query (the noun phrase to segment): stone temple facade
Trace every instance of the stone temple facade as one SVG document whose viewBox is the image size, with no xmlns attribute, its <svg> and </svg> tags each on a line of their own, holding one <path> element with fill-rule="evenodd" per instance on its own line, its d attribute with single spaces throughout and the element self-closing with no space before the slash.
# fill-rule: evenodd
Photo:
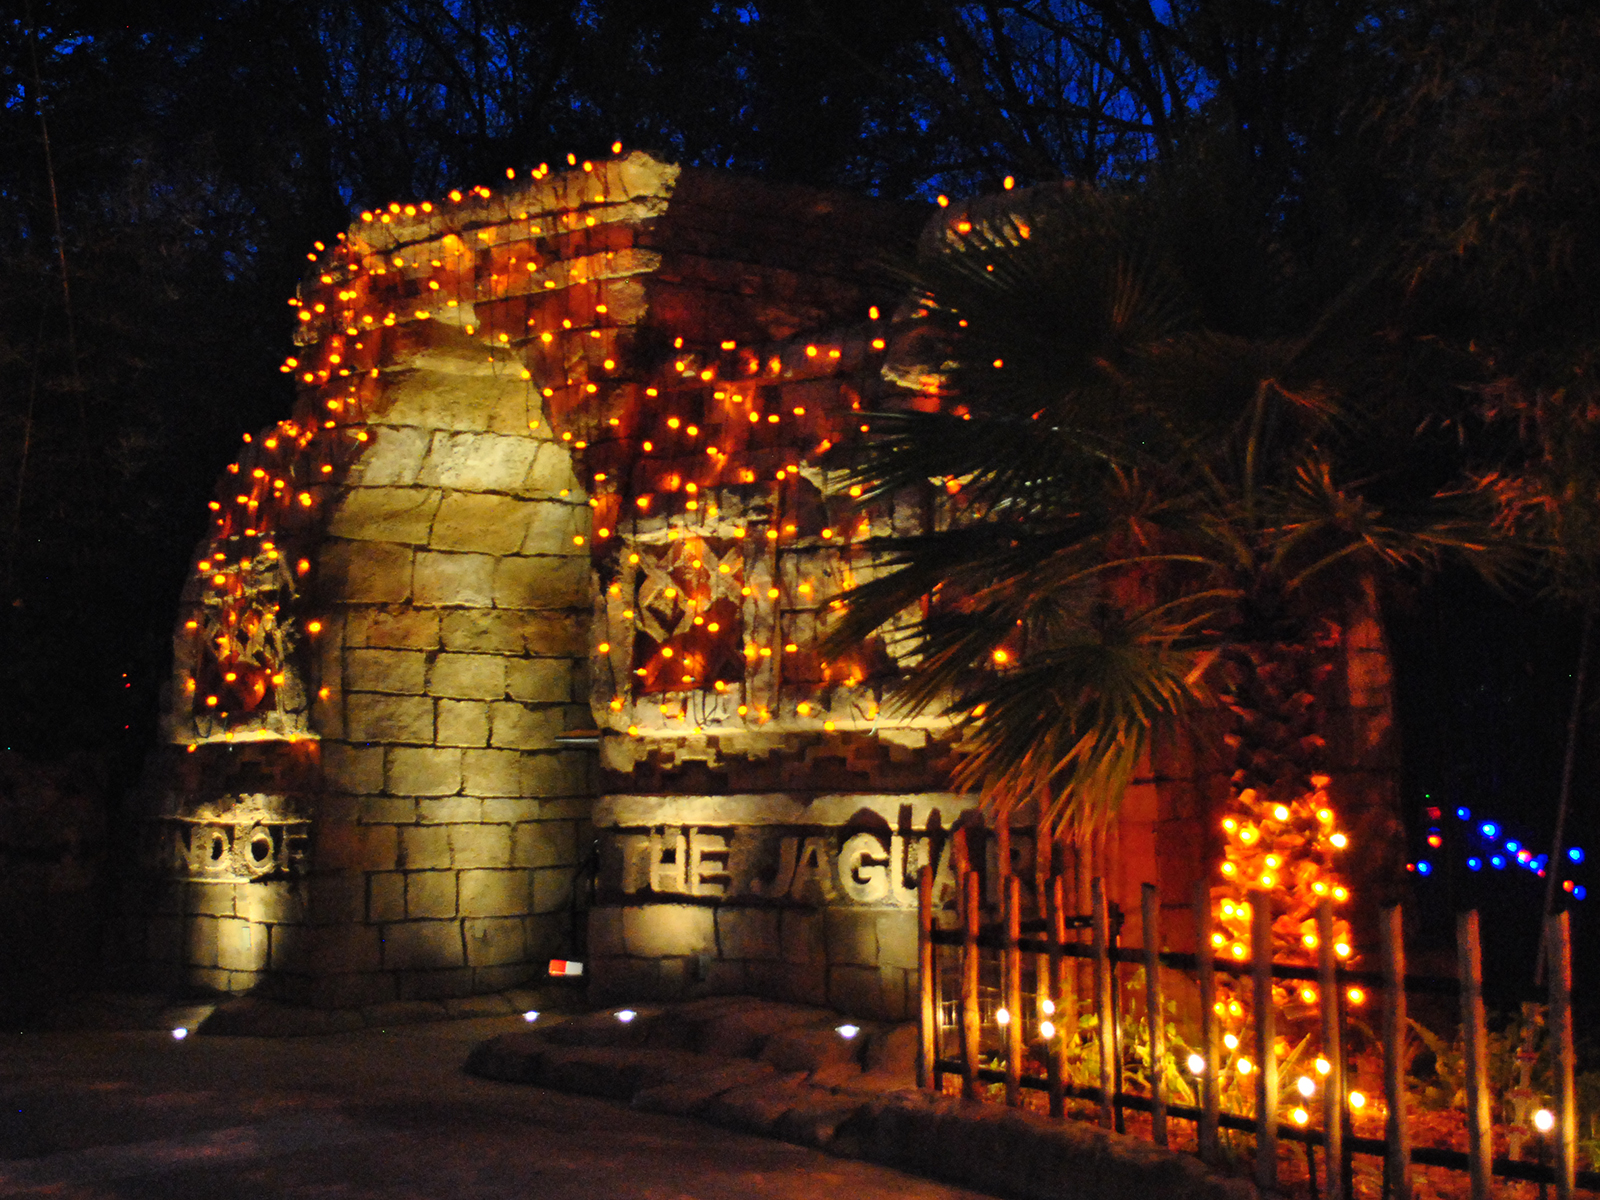
<svg viewBox="0 0 1600 1200">
<path fill-rule="evenodd" d="M 333 1007 L 495 992 L 543 974 L 550 958 L 583 958 L 595 1000 L 745 992 L 833 1005 L 865 1016 L 906 1017 L 915 999 L 915 875 L 930 863 L 949 897 L 953 829 L 977 823 L 970 798 L 950 792 L 950 731 L 941 719 L 898 717 L 884 698 L 896 664 L 881 643 L 826 661 L 815 646 L 832 597 L 874 569 L 858 542 L 929 521 L 934 489 L 862 514 L 825 460 L 892 393 L 901 290 L 879 267 L 951 215 L 676 167 L 638 153 L 366 215 L 316 259 L 299 298 L 295 414 L 247 441 L 221 478 L 178 621 L 166 735 L 145 787 L 140 882 L 123 918 L 134 959 L 171 981 Z M 1132 791 L 1120 822 L 1100 846 L 1062 849 L 1077 874 L 1103 873 L 1127 910 L 1147 879 L 1181 905 L 1212 851 L 1208 815 L 1226 781 L 1189 748 L 1173 747 Z M 1337 698 L 1354 810 L 1390 823 L 1388 664 L 1371 614 L 1355 623 Z M 1036 856 L 1019 829 L 1012 850 L 1020 865 Z"/>
</svg>

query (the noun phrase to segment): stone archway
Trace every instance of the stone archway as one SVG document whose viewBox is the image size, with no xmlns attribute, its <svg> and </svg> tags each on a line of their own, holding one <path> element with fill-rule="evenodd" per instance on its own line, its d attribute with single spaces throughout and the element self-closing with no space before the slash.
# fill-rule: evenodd
<svg viewBox="0 0 1600 1200">
<path fill-rule="evenodd" d="M 909 494 L 859 520 L 823 459 L 883 393 L 899 286 L 874 268 L 888 248 L 914 245 L 926 214 L 885 203 L 683 169 L 634 154 L 513 185 L 367 214 L 326 248 L 298 298 L 295 415 L 247 441 L 222 478 L 179 617 L 165 747 L 149 772 L 145 877 L 123 940 L 170 979 L 336 1006 L 467 995 L 519 984 L 577 947 L 575 889 L 584 891 L 594 996 L 641 997 L 744 990 L 899 1018 L 915 993 L 913 874 L 925 862 L 947 870 L 950 829 L 971 817 L 971 799 L 949 793 L 950 748 L 943 718 L 894 719 L 878 705 L 895 663 L 880 646 L 824 663 L 813 646 L 831 598 L 874 564 L 852 545 L 869 534 L 922 527 L 931 497 Z M 1204 832 L 1206 765 L 1185 759 L 1136 786 L 1125 814 L 1118 880 L 1131 896 L 1143 879 L 1187 875 Z"/>
</svg>

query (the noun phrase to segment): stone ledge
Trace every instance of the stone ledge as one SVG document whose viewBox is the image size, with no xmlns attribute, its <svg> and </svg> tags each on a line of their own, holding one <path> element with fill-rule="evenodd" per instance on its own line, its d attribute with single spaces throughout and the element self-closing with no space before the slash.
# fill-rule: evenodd
<svg viewBox="0 0 1600 1200">
<path fill-rule="evenodd" d="M 697 1116 L 720 1125 L 875 1162 L 981 1191 L 1026 1200 L 1074 1200 L 1088 1194 L 1103 1200 L 1256 1200 L 1258 1193 L 1250 1181 L 1213 1174 L 1198 1159 L 1082 1122 L 1056 1120 L 1039 1113 L 937 1095 L 912 1087 L 906 1049 L 916 1044 L 904 1025 L 867 1029 L 851 1043 L 834 1032 L 837 1013 L 728 996 L 645 1010 L 624 1023 L 609 1009 L 537 1030 L 500 1036 L 476 1046 L 465 1065 L 469 1073 L 623 1100 L 642 1110 Z M 714 1029 L 734 1034 L 743 1026 L 748 1036 L 715 1040 Z M 721 1054 L 678 1048 L 690 1045 L 721 1050 Z"/>
</svg>

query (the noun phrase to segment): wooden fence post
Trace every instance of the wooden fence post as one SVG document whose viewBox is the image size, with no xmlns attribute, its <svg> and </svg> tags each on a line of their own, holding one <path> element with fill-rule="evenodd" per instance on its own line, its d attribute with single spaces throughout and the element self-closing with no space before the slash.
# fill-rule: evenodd
<svg viewBox="0 0 1600 1200">
<path fill-rule="evenodd" d="M 1101 1100 L 1101 1124 L 1108 1128 L 1114 1127 L 1114 1088 L 1112 1011 L 1110 991 L 1113 984 L 1109 951 L 1109 923 L 1103 878 L 1095 877 L 1091 883 L 1091 896 L 1093 935 L 1094 994 Z"/>
<path fill-rule="evenodd" d="M 1062 951 L 1066 938 L 1065 888 L 1062 876 L 1058 875 L 1051 880 L 1050 896 L 1049 933 L 1050 959 L 1049 972 L 1055 988 L 1056 1011 L 1053 1015 L 1058 1033 L 1047 1051 L 1047 1066 L 1050 1114 L 1057 1117 L 1064 1116 L 1064 1083 L 1067 1066 L 1067 1045 L 1076 1043 L 1078 1028 L 1078 1014 L 1075 990 L 1071 985 L 1068 974 L 1068 964 Z"/>
<path fill-rule="evenodd" d="M 1007 875 L 1004 881 L 1005 941 L 1002 966 L 1003 970 L 1004 1002 L 1009 1018 L 1003 1028 L 1006 1041 L 1006 1103 L 1013 1108 L 1021 1105 L 1022 1036 L 1024 1023 L 1022 1009 L 1020 931 L 1020 879 L 1014 875 Z"/>
<path fill-rule="evenodd" d="M 963 1097 L 976 1100 L 981 1097 L 978 1075 L 981 1030 L 979 1006 L 979 956 L 978 939 L 981 915 L 978 872 L 969 869 L 964 875 L 962 914 L 964 923 L 961 968 L 962 1037 L 961 1044 L 963 1059 Z"/>
<path fill-rule="evenodd" d="M 1265 1193 L 1275 1193 L 1278 1187 L 1277 1136 L 1278 1079 L 1275 1046 L 1275 1010 L 1272 993 L 1272 910 L 1270 892 L 1253 888 L 1249 893 L 1251 909 L 1251 957 L 1255 1042 L 1258 1057 L 1256 1087 L 1256 1151 L 1255 1176 L 1257 1187 Z"/>
<path fill-rule="evenodd" d="M 1555 1175 L 1558 1200 L 1571 1200 L 1575 1183 L 1576 1151 L 1575 1063 L 1571 992 L 1571 950 L 1569 913 L 1562 911 L 1546 918 L 1544 944 L 1548 954 L 1549 1017 L 1557 1109 L 1555 1131 Z"/>
<path fill-rule="evenodd" d="M 934 867 L 930 864 L 921 866 L 918 883 L 919 929 L 918 955 L 920 1003 L 920 1034 L 917 1070 L 918 1088 L 940 1089 L 940 1077 L 936 1065 L 940 1041 L 938 1024 L 939 1016 L 936 992 L 937 980 L 934 944 L 932 940 L 933 922 L 933 891 Z"/>
<path fill-rule="evenodd" d="M 1324 1080 L 1323 1110 L 1327 1200 L 1344 1200 L 1343 1143 L 1345 1108 L 1344 1061 L 1342 1041 L 1341 999 L 1338 982 L 1331 899 L 1324 897 L 1318 905 L 1319 994 L 1324 1057 L 1331 1068 Z"/>
<path fill-rule="evenodd" d="M 1198 1131 L 1199 1155 L 1203 1162 L 1213 1166 L 1219 1160 L 1219 1094 L 1215 1004 L 1216 994 L 1209 885 L 1204 878 L 1196 883 L 1193 909 L 1196 932 L 1196 959 L 1200 1001 L 1200 1052 L 1205 1062 L 1200 1076 L 1201 1114 Z"/>
<path fill-rule="evenodd" d="M 1146 883 L 1141 886 L 1141 908 L 1148 1030 L 1149 1077 L 1152 1107 L 1152 1136 L 1157 1145 L 1168 1146 L 1164 1077 L 1166 1054 L 1165 1028 L 1160 971 L 1159 893 L 1155 884 Z"/>
<path fill-rule="evenodd" d="M 1409 1130 L 1401 1053 L 1406 1033 L 1406 999 L 1404 987 L 1405 964 L 1401 906 L 1386 909 L 1380 921 L 1385 999 L 1382 1035 L 1384 1050 L 1384 1086 L 1387 1111 L 1385 1134 L 1387 1145 L 1387 1170 L 1393 1200 L 1411 1200 L 1412 1190 Z"/>
<path fill-rule="evenodd" d="M 1489 1200 L 1491 1194 L 1492 1140 L 1486 1023 L 1482 994 L 1482 967 L 1478 912 L 1470 911 L 1457 916 L 1457 953 L 1462 1015 L 1469 1167 L 1471 1184 L 1471 1200 Z"/>
</svg>

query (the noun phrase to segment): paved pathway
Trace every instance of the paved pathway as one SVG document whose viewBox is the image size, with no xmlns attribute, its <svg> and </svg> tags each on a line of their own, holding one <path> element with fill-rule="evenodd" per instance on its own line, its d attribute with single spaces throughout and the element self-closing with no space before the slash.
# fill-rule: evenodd
<svg viewBox="0 0 1600 1200">
<path fill-rule="evenodd" d="M 491 1018 L 306 1038 L 192 1037 L 182 1042 L 154 1032 L 0 1033 L 0 1195 L 36 1195 L 85 1200 L 113 1197 L 194 1197 L 421 1198 L 534 1197 L 538 1200 L 793 1200 L 844 1197 L 854 1200 L 980 1200 L 978 1194 L 771 1140 L 733 1133 L 685 1119 L 632 1111 L 610 1102 L 467 1077 L 460 1067 L 471 1046 L 494 1034 L 524 1027 L 516 1018 Z"/>
</svg>

